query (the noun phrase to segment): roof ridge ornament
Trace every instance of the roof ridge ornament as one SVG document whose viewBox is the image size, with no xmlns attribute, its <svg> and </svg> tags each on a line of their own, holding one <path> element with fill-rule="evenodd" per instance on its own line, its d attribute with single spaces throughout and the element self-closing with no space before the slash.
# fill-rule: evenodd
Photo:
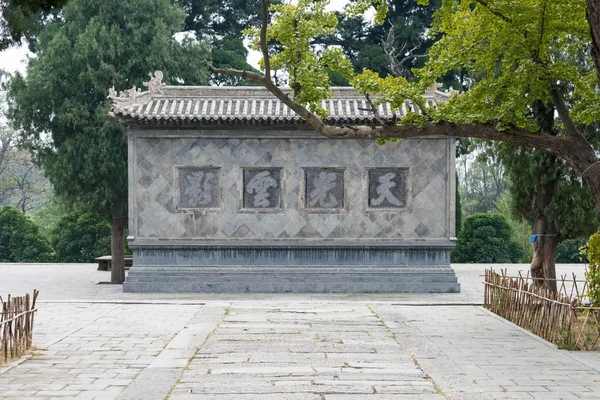
<svg viewBox="0 0 600 400">
<path fill-rule="evenodd" d="M 167 85 L 162 81 L 164 76 L 162 71 L 158 70 L 153 73 L 149 73 L 150 80 L 147 82 L 143 82 L 143 86 L 147 87 L 149 92 L 152 94 L 164 94 L 163 90 Z"/>
<path fill-rule="evenodd" d="M 113 85 L 109 90 L 108 98 L 112 100 L 117 103 L 126 103 L 124 102 L 134 103 L 139 95 L 142 94 L 141 90 L 134 85 L 131 89 L 127 89 L 123 91 L 117 92 Z"/>
<path fill-rule="evenodd" d="M 426 96 L 435 96 L 436 92 L 439 92 L 439 89 L 444 86 L 443 85 L 437 82 L 435 82 L 426 90 L 425 95 Z"/>
</svg>

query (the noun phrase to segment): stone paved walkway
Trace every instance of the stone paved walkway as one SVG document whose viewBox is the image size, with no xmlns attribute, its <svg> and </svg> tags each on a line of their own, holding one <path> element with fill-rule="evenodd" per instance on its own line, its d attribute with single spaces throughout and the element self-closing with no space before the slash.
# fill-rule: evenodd
<svg viewBox="0 0 600 400">
<path fill-rule="evenodd" d="M 0 293 L 22 294 L 36 286 L 41 292 L 34 339 L 37 349 L 25 361 L 0 370 L 0 399 L 38 399 L 201 400 L 376 399 L 600 399 L 600 353 L 564 352 L 479 307 L 479 266 L 460 266 L 456 268 L 464 290 L 461 295 L 207 295 L 131 295 L 120 293 L 117 286 L 93 284 L 99 279 L 108 279 L 110 273 L 94 271 L 92 265 L 66 266 L 23 266 L 0 264 Z"/>
</svg>

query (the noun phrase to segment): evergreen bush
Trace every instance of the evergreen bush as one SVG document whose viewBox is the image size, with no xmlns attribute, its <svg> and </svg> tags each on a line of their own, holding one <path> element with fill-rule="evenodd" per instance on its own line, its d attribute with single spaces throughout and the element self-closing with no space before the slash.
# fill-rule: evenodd
<svg viewBox="0 0 600 400">
<path fill-rule="evenodd" d="M 42 236 L 34 222 L 21 212 L 14 208 L 7 206 L 0 209 L 0 262 L 48 262 L 52 260 L 51 248 L 45 238 Z"/>
<path fill-rule="evenodd" d="M 586 245 L 588 239 L 580 238 L 578 239 L 569 239 L 562 242 L 557 248 L 556 259 L 556 263 L 580 263 L 584 262 L 587 263 L 588 261 L 585 253 L 581 253 L 580 248 Z"/>
<path fill-rule="evenodd" d="M 588 284 L 588 295 L 593 307 L 600 307 L 600 231 L 591 236 L 586 246 L 587 254 L 589 261 L 588 267 L 586 273 L 586 280 Z"/>
<path fill-rule="evenodd" d="M 58 262 L 69 262 L 82 263 L 93 262 L 96 257 L 111 254 L 111 228 L 110 223 L 106 218 L 90 213 L 83 213 L 74 212 L 63 215 L 51 231 L 51 242 L 56 254 L 56 258 Z"/>
<path fill-rule="evenodd" d="M 512 231 L 505 217 L 499 214 L 480 213 L 469 216 L 463 220 L 463 227 L 457 239 L 457 245 L 453 252 L 451 259 L 453 263 L 512 263 L 519 262 L 523 254 L 523 250 L 514 239 Z"/>
</svg>

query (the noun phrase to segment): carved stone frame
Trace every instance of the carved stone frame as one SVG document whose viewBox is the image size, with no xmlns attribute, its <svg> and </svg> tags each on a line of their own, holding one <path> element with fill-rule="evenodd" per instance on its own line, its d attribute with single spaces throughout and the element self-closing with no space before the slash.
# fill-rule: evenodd
<svg viewBox="0 0 600 400">
<path fill-rule="evenodd" d="M 174 208 L 176 212 L 185 212 L 192 211 L 196 213 L 213 212 L 219 212 L 223 211 L 223 203 L 221 187 L 222 172 L 222 166 L 210 165 L 205 166 L 191 165 L 175 165 L 174 184 L 173 183 L 174 191 Z M 180 171 L 184 169 L 193 170 L 204 170 L 209 169 L 216 170 L 218 175 L 217 194 L 217 201 L 218 207 L 180 207 L 180 189 L 179 185 Z"/>
</svg>

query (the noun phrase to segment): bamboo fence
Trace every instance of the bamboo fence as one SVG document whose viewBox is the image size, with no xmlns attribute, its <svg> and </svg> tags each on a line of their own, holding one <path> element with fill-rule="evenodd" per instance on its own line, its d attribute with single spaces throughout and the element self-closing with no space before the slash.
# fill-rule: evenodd
<svg viewBox="0 0 600 400">
<path fill-rule="evenodd" d="M 0 295 L 0 356 L 3 356 L 3 360 L 6 362 L 10 359 L 22 356 L 32 345 L 32 339 L 34 316 L 37 309 L 35 306 L 39 291 L 34 290 L 32 297 L 28 294 L 23 297 L 11 297 L 10 294 L 5 302 Z"/>
<path fill-rule="evenodd" d="M 555 280 L 557 284 L 557 291 L 553 291 L 535 281 L 529 276 L 507 276 L 505 271 L 498 273 L 493 270 L 485 270 L 484 305 L 493 312 L 506 319 L 563 348 L 571 350 L 594 350 L 600 348 L 600 308 L 591 306 L 587 293 L 587 282 L 576 279 L 575 275 L 568 279 L 564 276 Z"/>
</svg>

